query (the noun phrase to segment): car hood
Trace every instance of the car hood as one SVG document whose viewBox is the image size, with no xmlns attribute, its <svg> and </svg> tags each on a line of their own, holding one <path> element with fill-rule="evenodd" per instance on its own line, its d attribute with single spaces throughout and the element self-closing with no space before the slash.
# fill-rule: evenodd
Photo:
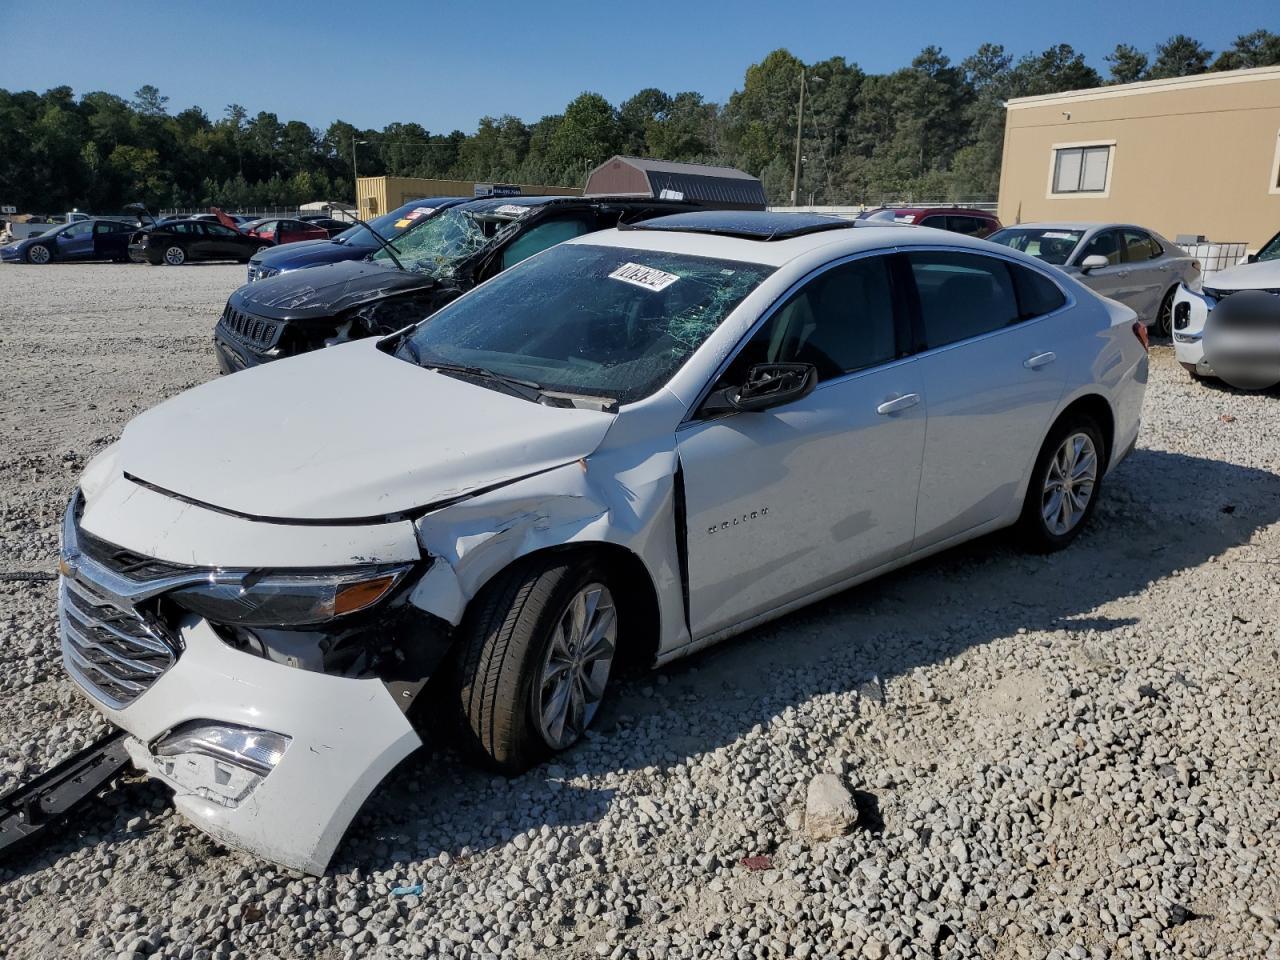
<svg viewBox="0 0 1280 960">
<path fill-rule="evenodd" d="M 127 426 L 120 441 L 118 464 L 124 473 L 155 488 L 220 509 L 254 517 L 313 521 L 382 517 L 453 499 L 581 459 L 597 449 L 614 417 L 598 411 L 546 406 L 421 368 L 381 351 L 374 340 L 364 340 L 271 363 L 196 387 L 140 415 Z"/>
<path fill-rule="evenodd" d="M 282 320 L 329 317 L 356 305 L 397 293 L 428 288 L 436 282 L 425 275 L 360 260 L 333 264 L 279 275 L 245 285 L 231 295 L 231 306 L 253 315 Z"/>
<path fill-rule="evenodd" d="M 253 261 L 265 267 L 283 271 L 362 259 L 375 250 L 377 246 L 367 246 L 333 242 L 327 239 L 315 239 L 271 248 L 253 256 Z"/>
<path fill-rule="evenodd" d="M 1204 286 L 1213 289 L 1241 290 L 1248 289 L 1273 289 L 1280 288 L 1280 259 L 1240 265 L 1213 273 L 1203 279 Z"/>
</svg>

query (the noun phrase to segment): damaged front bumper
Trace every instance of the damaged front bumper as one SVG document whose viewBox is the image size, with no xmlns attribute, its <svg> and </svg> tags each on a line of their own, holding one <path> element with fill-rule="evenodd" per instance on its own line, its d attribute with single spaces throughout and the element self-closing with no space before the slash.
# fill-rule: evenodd
<svg viewBox="0 0 1280 960">
<path fill-rule="evenodd" d="M 208 571 L 118 551 L 124 558 L 103 556 L 103 541 L 79 529 L 79 496 L 69 505 L 63 531 L 59 608 L 63 657 L 69 674 L 109 720 L 130 734 L 125 747 L 136 766 L 173 789 L 175 806 L 187 819 L 214 838 L 290 868 L 322 874 L 354 815 L 379 782 L 423 742 L 405 714 L 422 683 L 337 675 L 302 668 L 232 647 L 209 621 L 188 612 L 162 618 L 156 614 L 169 592 L 208 577 Z M 406 616 L 402 606 L 379 614 L 369 630 L 397 629 Z M 163 512 L 165 504 L 143 491 L 138 493 Z M 209 519 L 222 524 L 237 522 L 214 514 Z"/>
</svg>

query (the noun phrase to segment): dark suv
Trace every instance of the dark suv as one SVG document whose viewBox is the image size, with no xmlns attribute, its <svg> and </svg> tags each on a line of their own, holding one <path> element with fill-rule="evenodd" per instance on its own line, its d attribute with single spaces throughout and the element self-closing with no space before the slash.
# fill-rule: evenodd
<svg viewBox="0 0 1280 960">
<path fill-rule="evenodd" d="M 519 196 L 474 200 L 432 212 L 396 238 L 390 248 L 383 247 L 362 261 L 337 263 L 274 276 L 243 286 L 232 294 L 214 331 L 215 351 L 224 373 L 355 339 L 390 333 L 423 319 L 474 286 L 542 250 L 582 234 L 672 213 L 701 209 L 697 202 L 630 198 Z"/>
<path fill-rule="evenodd" d="M 978 209 L 958 207 L 887 207 L 862 212 L 857 219 L 904 223 L 941 229 L 983 239 L 1003 226 L 994 213 Z"/>
</svg>

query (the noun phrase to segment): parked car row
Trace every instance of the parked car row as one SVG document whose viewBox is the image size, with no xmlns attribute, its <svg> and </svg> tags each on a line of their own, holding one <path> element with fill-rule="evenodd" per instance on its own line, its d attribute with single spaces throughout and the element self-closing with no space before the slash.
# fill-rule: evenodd
<svg viewBox="0 0 1280 960">
<path fill-rule="evenodd" d="M 1135 445 L 1148 369 L 1145 329 L 1132 308 L 1098 296 L 1076 276 L 1021 251 L 952 232 L 802 214 L 692 210 L 690 203 L 613 198 L 517 197 L 432 205 L 364 260 L 308 267 L 248 283 L 233 295 L 216 330 L 223 363 L 258 367 L 193 388 L 138 417 L 87 466 L 65 515 L 59 600 L 65 668 L 100 712 L 125 731 L 134 764 L 173 790 L 178 811 L 213 836 L 295 869 L 322 872 L 356 811 L 382 778 L 420 745 L 440 737 L 439 716 L 458 723 L 464 747 L 489 767 L 513 774 L 583 738 L 622 664 L 660 665 L 869 578 L 993 530 L 1011 527 L 1037 552 L 1066 548 L 1091 519 L 1109 474 Z M 367 238 L 311 246 L 319 257 Z"/>
</svg>

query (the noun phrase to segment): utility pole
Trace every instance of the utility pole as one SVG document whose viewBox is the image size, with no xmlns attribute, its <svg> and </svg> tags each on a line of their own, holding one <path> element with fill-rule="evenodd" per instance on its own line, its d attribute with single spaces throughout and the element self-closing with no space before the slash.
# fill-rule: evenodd
<svg viewBox="0 0 1280 960">
<path fill-rule="evenodd" d="M 368 144 L 367 140 L 357 140 L 354 133 L 352 136 L 352 146 L 351 150 L 352 154 L 353 176 L 353 191 L 357 215 L 360 215 L 358 187 L 357 149 L 357 144 Z"/>
<path fill-rule="evenodd" d="M 800 88 L 793 178 L 793 184 L 791 192 L 791 206 L 798 206 L 798 187 L 801 159 L 801 144 L 805 89 L 805 78 L 806 68 L 802 67 L 800 81 Z"/>
</svg>

